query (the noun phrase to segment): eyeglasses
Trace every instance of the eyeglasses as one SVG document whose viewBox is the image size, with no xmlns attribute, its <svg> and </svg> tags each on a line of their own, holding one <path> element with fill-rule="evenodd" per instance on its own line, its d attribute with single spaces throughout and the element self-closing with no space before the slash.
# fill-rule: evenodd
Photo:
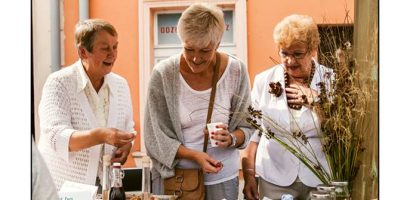
<svg viewBox="0 0 410 200">
<path fill-rule="evenodd" d="M 286 52 L 280 51 L 279 52 L 280 57 L 285 59 L 288 58 L 293 57 L 295 59 L 303 59 L 306 55 L 309 52 L 305 51 L 307 52 L 295 52 L 292 54 Z"/>
</svg>

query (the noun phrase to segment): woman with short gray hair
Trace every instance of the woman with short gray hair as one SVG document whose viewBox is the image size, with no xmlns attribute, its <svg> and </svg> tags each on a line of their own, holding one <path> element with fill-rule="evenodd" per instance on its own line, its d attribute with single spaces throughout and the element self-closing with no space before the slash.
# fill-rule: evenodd
<svg viewBox="0 0 410 200">
<path fill-rule="evenodd" d="M 114 27 L 105 20 L 97 19 L 88 19 L 77 23 L 75 35 L 77 50 L 79 58 L 75 63 L 49 75 L 43 89 L 41 100 L 39 105 L 40 133 L 39 149 L 50 171 L 57 190 L 67 181 L 100 186 L 102 181 L 102 158 L 104 154 L 113 155 L 111 162 L 125 163 L 132 146 L 132 142 L 135 137 L 131 98 L 129 87 L 126 79 L 112 72 L 117 57 L 118 43 L 118 35 Z"/>
<path fill-rule="evenodd" d="M 206 195 L 206 199 L 238 199 L 239 149 L 245 148 L 253 130 L 238 114 L 245 112 L 250 102 L 250 92 L 249 79 L 246 67 L 241 61 L 230 55 L 217 51 L 225 28 L 222 10 L 218 7 L 206 4 L 193 4 L 183 12 L 178 24 L 178 34 L 183 46 L 182 53 L 163 60 L 154 67 L 149 86 L 144 125 L 146 150 L 153 161 L 153 192 L 160 194 L 164 192 L 162 186 L 163 179 L 174 176 L 176 168 L 188 169 L 197 168 L 205 172 L 204 180 Z M 205 152 L 203 152 L 205 125 L 210 98 L 212 77 L 217 72 L 217 83 L 214 107 L 211 122 L 222 122 L 217 126 L 220 130 L 210 133 L 211 138 L 217 140 L 217 146 L 213 147 L 209 145 Z M 219 70 L 216 65 L 218 57 L 220 61 Z M 230 117 L 229 113 L 235 113 Z"/>
</svg>

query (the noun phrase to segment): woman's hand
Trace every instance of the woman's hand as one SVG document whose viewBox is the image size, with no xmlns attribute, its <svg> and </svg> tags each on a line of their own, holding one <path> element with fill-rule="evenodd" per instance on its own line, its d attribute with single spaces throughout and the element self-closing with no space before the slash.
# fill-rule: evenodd
<svg viewBox="0 0 410 200">
<path fill-rule="evenodd" d="M 112 145 L 116 147 L 121 147 L 131 142 L 135 139 L 135 134 L 122 131 L 115 128 L 98 128 L 94 130 L 98 133 L 97 134 L 101 136 L 103 142 L 101 143 L 106 143 Z"/>
<path fill-rule="evenodd" d="M 218 130 L 214 132 L 209 133 L 209 137 L 212 139 L 217 140 L 216 145 L 217 143 L 218 147 L 229 147 L 232 143 L 232 138 L 228 130 L 228 125 L 224 124 L 219 124 L 215 126 L 219 129 Z M 203 133 L 208 134 L 208 130 L 206 128 Z"/>
<path fill-rule="evenodd" d="M 245 169 L 243 171 L 245 183 L 244 185 L 243 192 L 244 195 L 247 200 L 255 200 L 259 199 L 259 195 L 257 186 L 256 182 L 255 173 L 254 169 Z"/>
<path fill-rule="evenodd" d="M 258 143 L 251 141 L 243 152 L 242 157 L 242 167 L 243 175 L 245 183 L 243 190 L 243 193 L 246 198 L 247 199 L 252 200 L 259 199 L 259 195 L 255 175 L 256 175 L 255 168 L 255 158 L 257 153 Z"/>
<path fill-rule="evenodd" d="M 216 160 L 211 157 L 206 153 L 201 151 L 197 151 L 192 149 L 189 149 L 182 145 L 180 145 L 177 151 L 176 158 L 180 159 L 182 158 L 191 160 L 195 162 L 202 168 L 203 172 L 208 173 L 218 173 L 223 167 L 223 163 L 217 160 Z"/>
<path fill-rule="evenodd" d="M 132 146 L 132 143 L 130 142 L 116 149 L 114 153 L 113 157 L 111 161 L 112 163 L 117 162 L 124 164 L 127 159 L 127 158 Z"/>
<path fill-rule="evenodd" d="M 317 91 L 314 90 L 301 84 L 290 84 L 288 88 L 287 86 L 285 89 L 287 97 L 288 103 L 292 104 L 310 106 L 313 102 L 313 101 L 318 95 Z"/>
<path fill-rule="evenodd" d="M 194 161 L 198 163 L 201 167 L 204 172 L 207 173 L 218 173 L 223 167 L 223 166 L 222 162 L 216 160 L 209 156 L 207 153 L 197 151 L 194 156 Z"/>
<path fill-rule="evenodd" d="M 75 151 L 79 151 L 93 146 L 106 143 L 112 145 L 116 147 L 121 147 L 133 141 L 135 137 L 135 134 L 126 132 L 113 128 L 96 128 L 90 130 L 80 131 L 76 131 L 71 135 L 69 143 L 69 151 L 71 152 Z"/>
</svg>

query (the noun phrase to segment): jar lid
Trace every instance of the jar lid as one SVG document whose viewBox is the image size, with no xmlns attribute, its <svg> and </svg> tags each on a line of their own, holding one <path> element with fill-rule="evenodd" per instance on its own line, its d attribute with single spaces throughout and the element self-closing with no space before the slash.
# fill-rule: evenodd
<svg viewBox="0 0 410 200">
<path fill-rule="evenodd" d="M 331 195 L 329 193 L 321 191 L 311 191 L 310 194 L 310 196 L 318 199 L 327 199 L 331 197 Z"/>
<path fill-rule="evenodd" d="M 325 191 L 330 192 L 335 190 L 335 186 L 329 185 L 321 184 L 316 187 L 318 191 Z"/>
<path fill-rule="evenodd" d="M 330 183 L 334 186 L 347 186 L 348 184 L 348 182 L 346 181 L 333 181 Z"/>
<path fill-rule="evenodd" d="M 122 167 L 121 166 L 121 163 L 115 162 L 114 164 L 113 162 L 113 167 L 118 168 Z"/>
</svg>

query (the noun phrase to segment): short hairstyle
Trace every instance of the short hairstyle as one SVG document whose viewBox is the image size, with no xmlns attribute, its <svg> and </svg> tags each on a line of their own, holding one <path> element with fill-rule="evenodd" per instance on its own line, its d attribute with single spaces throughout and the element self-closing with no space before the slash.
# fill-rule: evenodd
<svg viewBox="0 0 410 200">
<path fill-rule="evenodd" d="M 77 23 L 75 29 L 75 37 L 76 47 L 78 48 L 82 46 L 87 50 L 87 51 L 92 52 L 93 48 L 93 44 L 95 37 L 96 33 L 97 33 L 102 30 L 106 31 L 107 32 L 111 35 L 113 36 L 117 36 L 117 33 L 114 27 L 109 23 L 101 19 L 86 19 L 88 20 L 84 20 Z"/>
<path fill-rule="evenodd" d="M 275 26 L 273 33 L 273 38 L 275 43 L 280 47 L 288 48 L 294 42 L 302 42 L 307 44 L 308 51 L 317 50 L 320 43 L 320 38 L 317 25 L 314 21 L 312 17 L 305 15 L 298 15 L 294 14 L 296 15 L 291 15 L 286 17 Z"/>
<path fill-rule="evenodd" d="M 201 47 L 209 45 L 211 43 L 216 44 L 220 42 L 224 32 L 225 28 L 224 16 L 222 10 L 216 6 L 211 4 L 195 3 L 186 9 L 182 14 L 178 22 L 177 28 L 177 32 L 179 37 L 182 42 L 186 42 L 188 40 L 193 44 Z"/>
</svg>

